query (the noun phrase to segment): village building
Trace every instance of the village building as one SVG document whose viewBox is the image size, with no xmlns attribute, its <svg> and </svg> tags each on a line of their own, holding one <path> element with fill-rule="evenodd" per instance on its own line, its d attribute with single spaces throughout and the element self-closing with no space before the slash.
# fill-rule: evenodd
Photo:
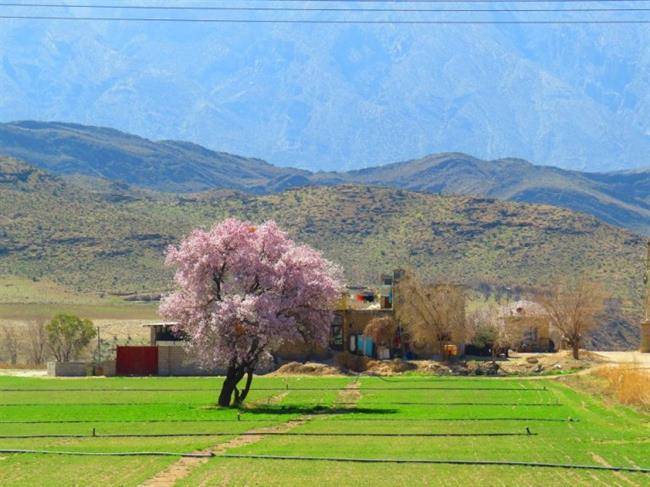
<svg viewBox="0 0 650 487">
<path fill-rule="evenodd" d="M 348 352 L 385 359 L 390 358 L 394 349 L 399 349 L 401 345 L 398 332 L 395 338 L 391 349 L 381 347 L 377 348 L 372 339 L 364 335 L 364 331 L 369 323 L 374 319 L 384 317 L 395 318 L 394 301 L 394 285 L 399 276 L 400 271 L 396 271 L 391 275 L 381 275 L 381 285 L 374 288 L 362 286 L 348 287 L 341 300 L 335 313 L 331 329 L 330 349 L 334 352 Z"/>
<path fill-rule="evenodd" d="M 500 309 L 500 317 L 503 321 L 505 327 L 509 330 L 514 339 L 509 347 L 518 352 L 554 352 L 559 345 L 561 338 L 557 332 L 551 328 L 549 320 L 545 315 L 543 308 L 539 304 L 532 301 L 524 300 L 521 300 L 504 305 Z"/>
<path fill-rule="evenodd" d="M 397 317 L 399 308 L 407 300 L 399 299 L 399 281 L 406 276 L 403 269 L 396 269 L 391 274 L 382 274 L 378 286 L 351 286 L 347 288 L 336 311 L 331 327 L 330 352 L 347 352 L 383 360 L 398 357 L 408 359 L 418 356 L 427 357 L 440 353 L 441 343 L 416 343 L 411 340 L 405 323 L 401 323 Z M 369 323 L 376 319 L 386 317 L 395 320 L 396 330 L 391 346 L 379 346 L 369 337 L 364 334 Z M 465 347 L 463 330 L 456 330 L 446 337 L 442 345 L 446 356 L 456 356 L 463 355 Z M 432 293 L 440 292 L 439 286 L 433 285 L 426 288 Z"/>
<path fill-rule="evenodd" d="M 138 346 L 117 346 L 113 372 L 117 375 L 148 375 L 171 376 L 199 376 L 223 374 L 223 370 L 216 368 L 206 368 L 195 358 L 187 348 L 186 337 L 175 330 L 176 323 L 170 322 L 161 322 L 142 325 L 148 328 L 150 337 L 148 345 Z"/>
</svg>

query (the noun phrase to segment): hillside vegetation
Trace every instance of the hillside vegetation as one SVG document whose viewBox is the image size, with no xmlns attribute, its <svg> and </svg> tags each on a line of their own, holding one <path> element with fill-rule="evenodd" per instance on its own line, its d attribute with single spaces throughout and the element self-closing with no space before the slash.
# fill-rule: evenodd
<svg viewBox="0 0 650 487">
<path fill-rule="evenodd" d="M 263 161 L 212 151 L 192 143 L 173 141 L 156 142 L 111 129 L 72 124 L 37 122 L 0 123 L 0 154 L 12 156 L 53 172 L 71 177 L 76 184 L 89 188 L 105 187 L 118 181 L 144 188 L 173 192 L 189 192 L 216 189 L 236 190 L 252 194 L 267 194 L 285 191 L 290 188 L 318 185 L 358 184 L 391 187 L 440 194 L 456 194 L 554 205 L 592 214 L 607 222 L 645 234 L 650 234 L 650 171 L 614 173 L 587 173 L 535 165 L 520 159 L 481 160 L 461 153 L 449 153 L 432 155 L 415 160 L 347 172 L 312 172 L 291 168 L 273 166 Z"/>
<path fill-rule="evenodd" d="M 539 286 L 560 275 L 585 271 L 602 281 L 630 317 L 640 315 L 644 250 L 643 238 L 604 223 L 593 217 L 553 207 L 464 197 L 442 196 L 385 188 L 346 185 L 337 187 L 312 187 L 259 197 L 225 191 L 182 196 L 130 190 L 124 187 L 91 192 L 25 164 L 5 159 L 0 164 L 0 274 L 52 281 L 78 292 L 123 293 L 157 293 L 171 288 L 171 271 L 163 267 L 164 250 L 196 226 L 207 226 L 230 215 L 258 221 L 274 218 L 296 239 L 321 249 L 327 257 L 343 265 L 349 282 L 374 282 L 381 272 L 397 267 L 413 267 L 426 279 L 460 282 L 478 289 L 503 289 L 511 293 Z"/>
<path fill-rule="evenodd" d="M 340 174 L 315 174 L 314 181 L 324 180 L 331 184 L 337 181 L 386 186 L 434 193 L 471 195 L 525 202 L 549 204 L 589 213 L 609 223 L 630 228 L 645 234 L 650 233 L 650 172 L 646 170 L 620 173 L 590 173 L 565 170 L 548 166 L 537 166 L 520 159 L 504 159 L 485 161 L 461 153 L 446 153 L 427 156 L 420 159 Z"/>
</svg>

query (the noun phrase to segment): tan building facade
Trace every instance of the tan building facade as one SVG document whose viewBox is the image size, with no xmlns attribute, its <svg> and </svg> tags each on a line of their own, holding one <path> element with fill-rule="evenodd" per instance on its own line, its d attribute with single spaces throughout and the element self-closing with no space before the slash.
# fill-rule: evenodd
<svg viewBox="0 0 650 487">
<path fill-rule="evenodd" d="M 645 319 L 640 325 L 640 352 L 645 353 L 650 353 L 650 240 L 647 245 L 646 269 L 644 277 L 644 282 L 646 294 L 645 297 Z"/>
<path fill-rule="evenodd" d="M 552 331 L 548 318 L 544 316 L 544 312 L 540 305 L 532 301 L 520 300 L 501 307 L 501 317 L 513 338 L 511 346 L 514 350 L 521 352 L 554 352 L 560 344 L 560 336 Z"/>
</svg>

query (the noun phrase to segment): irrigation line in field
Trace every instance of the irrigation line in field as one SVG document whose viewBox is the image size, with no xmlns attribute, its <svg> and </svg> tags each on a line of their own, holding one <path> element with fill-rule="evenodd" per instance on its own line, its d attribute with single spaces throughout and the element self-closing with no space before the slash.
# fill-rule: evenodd
<svg viewBox="0 0 650 487">
<path fill-rule="evenodd" d="M 502 403 L 480 402 L 405 402 L 390 402 L 381 404 L 402 405 L 410 405 L 433 406 L 519 406 L 548 407 L 546 406 L 555 407 L 563 405 L 559 403 Z"/>
<path fill-rule="evenodd" d="M 21 449 L 0 449 L 0 454 L 42 454 L 80 456 L 173 456 L 178 457 L 244 459 L 275 460 L 319 461 L 338 462 L 369 463 L 427 464 L 467 465 L 490 466 L 508 466 L 554 468 L 627 472 L 650 474 L 650 468 L 639 468 L 614 466 L 528 462 L 504 461 L 441 460 L 420 459 L 369 458 L 321 457 L 238 454 L 191 453 L 151 451 L 131 452 L 91 452 Z"/>
<path fill-rule="evenodd" d="M 563 406 L 559 403 L 507 403 L 473 402 L 382 402 L 381 405 L 409 405 L 432 406 L 529 406 L 552 407 Z M 116 402 L 114 403 L 59 403 L 58 406 L 91 407 L 99 407 L 104 408 L 114 406 L 155 406 L 164 405 L 187 406 L 196 406 L 201 407 L 206 405 L 202 403 L 149 402 L 151 403 L 133 402 L 128 402 L 120 403 Z M 52 404 L 40 403 L 1 403 L 0 407 L 50 407 Z M 357 402 L 339 402 L 340 405 L 357 405 Z M 262 404 L 266 399 L 261 399 Z M 355 411 L 352 408 L 351 412 Z"/>
<path fill-rule="evenodd" d="M 415 421 L 430 422 L 441 421 L 445 422 L 486 421 L 512 421 L 535 422 L 559 422 L 564 423 L 579 422 L 580 420 L 576 418 L 513 418 L 509 417 L 489 418 L 352 418 L 348 419 L 343 417 L 340 420 L 333 417 L 328 419 L 328 421 L 361 421 L 389 421 L 387 422 L 397 421 L 401 422 L 408 421 Z"/>
<path fill-rule="evenodd" d="M 182 389 L 178 388 L 172 389 L 140 389 L 122 389 L 100 388 L 51 388 L 25 389 L 8 388 L 4 389 L 0 389 L 0 392 L 27 392 L 25 393 L 34 392 L 198 392 L 215 393 L 216 388 L 192 388 Z M 287 390 L 284 388 L 277 388 L 277 390 Z"/>
<path fill-rule="evenodd" d="M 214 422 L 233 422 L 274 423 L 274 419 L 213 419 L 168 419 L 128 420 L 115 420 L 105 419 L 83 420 L 39 420 L 35 421 L 23 420 L 14 420 L 0 421 L 0 424 L 67 424 L 90 423 L 96 424 L 101 423 L 191 423 Z"/>
<path fill-rule="evenodd" d="M 412 459 L 380 458 L 356 458 L 334 457 L 317 457 L 274 455 L 236 454 L 225 453 L 213 455 L 217 458 L 246 459 L 275 460 L 321 461 L 334 462 L 377 463 L 420 464 L 476 465 L 483 466 L 508 466 L 531 467 L 572 469 L 628 472 L 633 473 L 650 473 L 650 468 L 640 468 L 617 466 L 609 466 L 576 464 L 510 461 L 452 460 Z"/>
<path fill-rule="evenodd" d="M 476 433 L 380 433 L 373 432 L 365 433 L 330 432 L 205 432 L 175 433 L 113 434 L 97 434 L 93 430 L 93 434 L 48 434 L 26 435 L 0 435 L 0 439 L 33 439 L 56 438 L 150 438 L 224 436 L 287 436 L 310 437 L 499 437 L 522 436 L 537 436 L 528 429 L 524 432 L 498 432 Z"/>
<path fill-rule="evenodd" d="M 27 393 L 32 392 L 199 392 L 214 393 L 214 389 L 203 388 L 175 389 L 121 389 L 99 388 L 75 388 L 25 389 L 7 388 L 5 389 L 0 389 L 0 392 L 23 392 Z M 362 390 L 369 391 L 393 391 L 397 390 L 404 391 L 448 390 L 473 392 L 474 391 L 489 391 L 548 392 L 547 388 L 512 388 L 470 387 L 393 387 L 388 388 L 380 387 L 362 387 Z M 340 388 L 304 388 L 276 387 L 274 388 L 256 388 L 253 390 L 262 391 L 340 391 Z"/>
<path fill-rule="evenodd" d="M 470 392 L 479 391 L 495 391 L 540 392 L 548 392 L 548 389 L 544 388 L 505 388 L 501 387 L 497 388 L 485 387 L 416 387 L 367 387 L 362 385 L 360 390 L 365 391 L 417 391 L 440 390 L 466 391 Z M 293 388 L 295 389 L 288 388 L 292 391 L 307 390 L 313 391 L 330 390 L 338 390 L 331 388 Z M 264 390 L 268 391 L 277 389 L 271 388 L 256 388 L 256 390 Z"/>
<path fill-rule="evenodd" d="M 130 452 L 90 452 L 68 451 L 35 450 L 33 449 L 0 449 L 0 454 L 43 454 L 81 456 L 168 456 L 181 457 L 204 458 L 209 458 L 215 455 L 211 453 L 190 453 L 174 452 L 152 451 Z"/>
<path fill-rule="evenodd" d="M 72 406 L 79 407 L 77 406 L 91 407 L 99 407 L 103 408 L 113 406 L 148 406 L 165 405 L 188 406 L 205 406 L 205 403 L 187 403 L 165 402 L 125 402 L 121 403 L 117 402 L 113 403 L 105 403 L 96 402 L 92 403 L 58 403 L 57 406 Z M 50 407 L 53 405 L 49 403 L 0 403 L 0 407 Z"/>
<path fill-rule="evenodd" d="M 0 421 L 0 424 L 68 424 L 91 423 L 95 424 L 106 423 L 191 423 L 214 422 L 245 422 L 258 423 L 275 422 L 271 419 L 219 419 L 211 418 L 209 419 L 155 419 L 133 420 L 111 420 L 107 419 L 81 420 L 39 420 L 35 421 L 23 420 L 12 420 Z M 476 421 L 513 421 L 536 422 L 579 422 L 580 420 L 576 418 L 518 418 L 510 417 L 488 418 L 359 418 L 357 417 L 345 419 L 345 415 L 341 415 L 341 420 L 334 417 L 329 418 L 328 421 L 401 421 L 446 421 L 453 422 Z"/>
<path fill-rule="evenodd" d="M 562 403 L 518 403 L 514 402 L 506 403 L 480 402 L 382 402 L 381 405 L 408 405 L 431 406 L 526 406 L 553 407 L 562 406 Z M 357 403 L 341 402 L 339 404 L 355 404 Z"/>
</svg>

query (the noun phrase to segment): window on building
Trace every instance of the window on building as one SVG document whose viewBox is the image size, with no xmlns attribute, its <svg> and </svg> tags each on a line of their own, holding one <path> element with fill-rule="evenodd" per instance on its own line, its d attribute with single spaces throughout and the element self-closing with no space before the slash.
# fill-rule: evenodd
<svg viewBox="0 0 650 487">
<path fill-rule="evenodd" d="M 343 332 L 343 318 L 339 314 L 335 315 L 331 326 L 330 343 L 330 348 L 334 350 L 342 351 L 344 343 Z"/>
</svg>

